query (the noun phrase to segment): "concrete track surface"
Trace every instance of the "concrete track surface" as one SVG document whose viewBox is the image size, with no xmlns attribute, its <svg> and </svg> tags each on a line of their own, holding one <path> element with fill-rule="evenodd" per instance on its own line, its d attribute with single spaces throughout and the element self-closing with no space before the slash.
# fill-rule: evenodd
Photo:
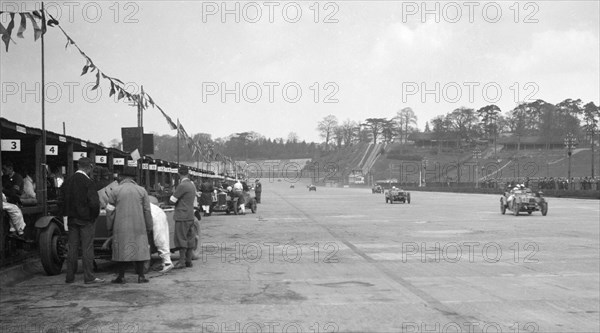
<svg viewBox="0 0 600 333">
<path fill-rule="evenodd" d="M 0 331 L 89 332 L 491 332 L 600 332 L 599 230 L 600 210 L 599 201 L 549 198 L 549 214 L 544 218 L 539 212 L 517 216 L 499 214 L 499 195 L 485 195 L 413 192 L 411 204 L 386 204 L 382 194 L 371 194 L 370 189 L 360 189 L 319 187 L 311 193 L 302 182 L 290 189 L 289 183 L 264 181 L 263 202 L 256 213 L 230 217 L 220 212 L 202 219 L 203 257 L 195 261 L 193 267 L 162 275 L 150 273 L 150 284 L 138 284 L 133 271 L 127 273 L 128 284 L 85 286 L 79 274 L 75 284 L 65 285 L 63 275 L 48 277 L 38 270 L 32 277 L 1 289 Z M 109 262 L 101 262 L 98 276 L 110 280 L 114 266 Z"/>
</svg>

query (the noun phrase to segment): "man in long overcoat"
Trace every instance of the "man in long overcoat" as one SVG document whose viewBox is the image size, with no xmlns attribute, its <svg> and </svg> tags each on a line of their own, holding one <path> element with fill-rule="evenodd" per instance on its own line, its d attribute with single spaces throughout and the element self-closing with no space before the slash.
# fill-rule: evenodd
<svg viewBox="0 0 600 333">
<path fill-rule="evenodd" d="M 118 262 L 118 277 L 112 283 L 125 283 L 124 275 L 127 263 L 134 262 L 139 284 L 148 282 L 144 274 L 144 261 L 150 260 L 148 233 L 152 231 L 153 223 L 148 195 L 145 189 L 135 183 L 135 172 L 127 171 L 122 174 L 120 183 L 109 194 L 109 204 L 107 208 L 107 228 L 112 234 L 112 260 Z"/>
</svg>

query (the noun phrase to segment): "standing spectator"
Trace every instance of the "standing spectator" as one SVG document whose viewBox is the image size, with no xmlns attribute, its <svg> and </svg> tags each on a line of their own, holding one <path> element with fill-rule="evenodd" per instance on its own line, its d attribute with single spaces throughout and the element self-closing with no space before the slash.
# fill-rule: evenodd
<svg viewBox="0 0 600 333">
<path fill-rule="evenodd" d="M 193 251 L 196 245 L 196 236 L 199 232 L 194 223 L 194 201 L 196 197 L 196 188 L 189 178 L 188 170 L 187 166 L 182 166 L 177 170 L 180 177 L 180 182 L 170 199 L 170 203 L 175 205 L 174 217 L 175 223 L 175 235 L 174 237 L 175 245 L 179 250 L 179 260 L 174 269 L 181 269 L 185 267 L 192 267 L 192 263 Z"/>
<path fill-rule="evenodd" d="M 90 158 L 81 158 L 78 162 L 78 171 L 64 182 L 62 189 L 64 199 L 62 208 L 63 214 L 63 218 L 68 226 L 68 239 L 69 247 L 67 263 L 66 283 L 74 283 L 74 275 L 77 270 L 78 249 L 81 242 L 82 252 L 82 259 L 84 274 L 84 280 L 85 284 L 103 283 L 103 279 L 96 278 L 92 273 L 92 269 L 94 257 L 93 239 L 95 231 L 95 221 L 99 214 L 100 206 L 98 195 L 95 189 L 95 185 L 89 176 L 92 170 L 92 164 Z"/>
<path fill-rule="evenodd" d="M 256 179 L 255 182 L 255 195 L 256 203 L 261 203 L 261 202 L 262 184 L 261 184 L 259 179 Z"/>
<path fill-rule="evenodd" d="M 24 182 L 23 177 L 19 174 L 14 171 L 14 167 L 12 161 L 6 161 L 2 166 L 2 178 L 3 192 L 6 196 L 7 202 L 15 204 L 20 204 L 20 197 L 23 192 Z"/>
<path fill-rule="evenodd" d="M 153 223 L 149 199 L 147 191 L 135 182 L 135 170 L 129 169 L 122 174 L 120 183 L 108 193 L 107 218 L 107 230 L 112 233 L 112 260 L 118 262 L 118 277 L 110 282 L 115 283 L 125 283 L 124 273 L 128 263 L 134 262 L 135 270 L 138 276 L 138 283 L 145 283 L 149 282 L 144 273 L 144 261 L 150 260 L 150 252 L 148 234 L 152 231 Z"/>
<path fill-rule="evenodd" d="M 212 204 L 212 200 L 214 188 L 211 182 L 207 180 L 201 184 L 200 189 L 201 194 L 200 197 L 200 205 L 201 205 L 204 212 L 204 216 L 210 216 L 211 214 L 210 208 Z"/>
</svg>

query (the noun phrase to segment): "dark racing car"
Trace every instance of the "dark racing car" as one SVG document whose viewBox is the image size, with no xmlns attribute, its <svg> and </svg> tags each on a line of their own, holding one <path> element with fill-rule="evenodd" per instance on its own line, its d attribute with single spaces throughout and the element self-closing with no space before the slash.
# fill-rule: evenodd
<svg viewBox="0 0 600 333">
<path fill-rule="evenodd" d="M 392 188 L 386 191 L 385 192 L 385 199 L 386 203 L 394 203 L 394 201 L 397 201 L 410 204 L 411 201 L 410 192 L 400 189 L 393 187 Z"/>
</svg>

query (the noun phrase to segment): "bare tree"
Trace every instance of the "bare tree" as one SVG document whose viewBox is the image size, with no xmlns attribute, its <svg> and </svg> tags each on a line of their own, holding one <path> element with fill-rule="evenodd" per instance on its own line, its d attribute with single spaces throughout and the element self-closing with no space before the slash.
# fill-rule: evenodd
<svg viewBox="0 0 600 333">
<path fill-rule="evenodd" d="M 342 128 L 344 140 L 344 146 L 348 147 L 349 146 L 354 142 L 354 140 L 358 135 L 357 126 L 358 126 L 356 122 L 349 119 L 347 119 L 341 126 Z"/>
<path fill-rule="evenodd" d="M 325 140 L 325 150 L 329 150 L 329 142 L 331 141 L 335 127 L 338 125 L 338 118 L 333 115 L 328 115 L 321 120 L 318 124 L 317 130 L 319 131 L 320 137 Z"/>
<path fill-rule="evenodd" d="M 289 143 L 297 143 L 299 141 L 299 137 L 296 132 L 291 132 L 288 134 L 287 141 Z"/>
<path fill-rule="evenodd" d="M 409 132 L 415 128 L 417 124 L 417 117 L 411 107 L 406 107 L 397 112 L 396 116 L 393 119 L 396 121 L 400 142 L 406 142 Z"/>
</svg>

